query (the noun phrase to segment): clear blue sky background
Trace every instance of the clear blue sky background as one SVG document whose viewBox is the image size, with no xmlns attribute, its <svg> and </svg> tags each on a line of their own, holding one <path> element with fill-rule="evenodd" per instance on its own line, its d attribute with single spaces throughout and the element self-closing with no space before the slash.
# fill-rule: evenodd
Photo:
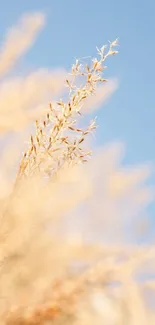
<svg viewBox="0 0 155 325">
<path fill-rule="evenodd" d="M 0 31 L 2 36 L 8 27 L 15 23 L 23 12 L 44 11 L 47 16 L 47 24 L 45 29 L 41 33 L 35 45 L 26 57 L 26 61 L 33 66 L 62 67 L 69 68 L 75 57 L 81 57 L 89 55 L 94 55 L 96 50 L 96 45 L 100 47 L 109 40 L 113 40 L 118 36 L 120 40 L 120 51 L 119 55 L 111 59 L 109 63 L 108 76 L 112 76 L 118 77 L 120 84 L 119 88 L 107 104 L 105 108 L 99 112 L 100 126 L 97 133 L 97 139 L 98 143 L 103 143 L 106 141 L 121 140 L 125 142 L 127 149 L 125 160 L 126 163 L 140 163 L 144 161 L 151 161 L 155 164 L 155 93 L 155 0 L 125 0 L 94 0 L 54 0 L 39 0 L 15 1 L 6 0 L 1 2 L 0 7 Z M 153 204 L 150 209 L 153 217 L 155 210 Z"/>
</svg>

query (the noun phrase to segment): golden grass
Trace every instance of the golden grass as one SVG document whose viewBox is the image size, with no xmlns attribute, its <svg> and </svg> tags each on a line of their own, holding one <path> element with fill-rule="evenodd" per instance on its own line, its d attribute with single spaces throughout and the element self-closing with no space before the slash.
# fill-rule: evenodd
<svg viewBox="0 0 155 325">
<path fill-rule="evenodd" d="M 148 178 L 150 171 L 149 166 L 141 166 L 136 169 L 125 169 L 118 167 L 118 162 L 122 153 L 118 147 L 110 148 L 109 145 L 90 161 L 91 150 L 86 149 L 87 138 L 96 128 L 96 118 L 85 129 L 79 125 L 84 111 L 101 102 L 103 98 L 100 84 L 109 82 L 102 77 L 105 69 L 105 61 L 111 56 L 117 54 L 116 48 L 117 40 L 98 50 L 98 57 L 93 59 L 87 64 L 83 64 L 77 59 L 65 82 L 68 93 L 61 99 L 50 103 L 48 109 L 43 111 L 36 120 L 34 131 L 29 138 L 28 146 L 23 155 L 16 176 L 15 182 L 6 178 L 11 164 L 15 169 L 16 151 L 5 150 L 3 159 L 5 175 L 1 187 L 0 215 L 1 219 L 0 236 L 0 318 L 1 324 L 41 325 L 46 324 L 68 324 L 85 325 L 97 324 L 120 325 L 155 324 L 155 315 L 145 303 L 144 297 L 150 289 L 152 302 L 155 285 L 155 281 L 147 278 L 140 282 L 135 279 L 135 274 L 141 270 L 154 272 L 154 264 L 155 250 L 153 245 L 148 247 L 126 246 L 124 242 L 107 246 L 99 243 L 99 232 L 96 233 L 97 238 L 91 243 L 79 238 L 73 240 L 63 226 L 64 217 L 70 214 L 74 217 L 75 209 L 82 203 L 88 203 L 88 211 L 83 210 L 82 221 L 88 212 L 90 223 L 87 232 L 95 233 L 96 226 L 101 227 L 101 220 L 106 233 L 108 223 L 115 236 L 119 227 L 118 238 L 122 239 L 120 200 L 122 198 L 131 214 L 151 201 L 153 192 L 141 184 Z M 23 17 L 18 27 L 13 30 L 8 37 L 1 54 L 0 72 L 2 76 L 9 71 L 19 57 L 28 49 L 44 22 L 44 17 L 39 14 Z M 25 112 L 20 109 L 20 120 L 7 121 L 9 114 L 4 117 L 4 110 L 0 111 L 2 117 L 1 128 L 2 136 L 12 129 L 19 132 L 22 120 L 26 125 L 37 116 L 38 110 L 30 119 Z M 32 106 L 39 103 L 34 101 L 37 91 L 41 90 L 41 83 L 33 84 L 33 94 L 30 93 L 29 79 L 25 85 L 22 80 L 18 84 L 18 90 L 14 104 L 24 105 L 22 94 L 20 99 L 19 88 L 25 89 L 26 101 Z M 0 98 L 11 113 L 11 108 L 5 98 L 5 93 L 4 89 L 0 93 Z M 60 86 L 58 77 L 55 90 L 57 96 L 62 88 L 62 76 L 60 76 Z M 44 89 L 51 84 L 51 79 L 46 74 Z M 100 199 L 98 191 L 101 187 L 105 195 Z M 97 178 L 97 196 L 95 196 L 94 182 Z M 73 265 L 77 260 L 80 264 L 80 270 Z M 20 43 L 21 36 L 25 36 L 25 41 Z M 18 42 L 18 48 L 14 49 L 14 45 Z M 113 90 L 117 86 L 114 82 Z M 83 263 L 87 264 L 82 268 Z M 107 89 L 105 85 L 105 94 Z M 18 117 L 18 108 L 16 113 Z"/>
</svg>

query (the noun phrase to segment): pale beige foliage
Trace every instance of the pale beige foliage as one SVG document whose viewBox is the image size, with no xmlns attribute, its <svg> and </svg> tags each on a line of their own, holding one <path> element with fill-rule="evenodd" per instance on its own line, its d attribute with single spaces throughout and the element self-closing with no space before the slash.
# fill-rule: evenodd
<svg viewBox="0 0 155 325">
<path fill-rule="evenodd" d="M 125 167 L 121 166 L 121 162 L 123 151 L 123 147 L 121 143 L 113 143 L 105 146 L 99 149 L 98 153 L 94 154 L 92 161 L 87 168 L 89 170 L 93 185 L 92 195 L 87 205 L 87 213 L 90 215 L 89 220 L 92 226 L 88 236 L 92 237 L 96 237 L 104 242 L 108 241 L 109 242 L 113 241 L 119 243 L 125 242 L 126 234 L 124 230 L 125 225 L 132 225 L 131 231 L 133 227 L 135 228 L 137 218 L 140 214 L 142 218 L 145 208 L 155 199 L 155 192 L 153 187 L 146 185 L 146 182 L 151 175 L 152 167 L 148 164 L 138 165 L 133 167 L 129 166 Z M 85 227 L 87 230 L 87 223 Z"/>
<path fill-rule="evenodd" d="M 117 45 L 116 41 L 98 51 L 99 57 L 84 65 L 77 59 L 66 81 L 68 97 L 63 83 L 64 71 L 55 72 L 40 70 L 31 73 L 25 77 L 9 79 L 2 82 L 0 88 L 0 130 L 3 137 L 5 132 L 22 128 L 37 115 L 38 117 L 19 167 L 15 184 L 12 180 L 13 169 L 18 155 L 14 149 L 13 140 L 10 149 L 6 148 L 1 159 L 0 178 L 0 318 L 1 324 L 39 324 L 66 324 L 87 325 L 96 324 L 121 325 L 154 324 L 155 316 L 146 305 L 145 300 L 146 291 L 151 288 L 154 293 L 155 281 L 147 278 L 140 282 L 134 277 L 142 271 L 155 273 L 155 250 L 153 244 L 147 247 L 129 246 L 125 240 L 124 224 L 135 219 L 154 198 L 154 189 L 145 185 L 151 174 L 151 167 L 147 164 L 126 168 L 121 165 L 124 149 L 121 144 L 108 145 L 100 148 L 88 165 L 81 164 L 88 160 L 90 153 L 83 145 L 87 135 L 91 134 L 96 125 L 94 120 L 85 128 L 81 128 L 78 123 L 78 117 L 83 113 L 89 113 L 99 107 L 117 87 L 117 81 L 108 82 L 102 77 L 105 67 L 106 58 L 118 52 L 113 48 Z M 44 15 L 38 14 L 24 16 L 18 26 L 11 30 L 0 54 L 0 72 L 2 76 L 10 70 L 19 58 L 29 47 L 44 23 Z M 49 100 L 50 95 L 54 100 L 48 109 L 41 110 L 44 116 L 40 115 L 40 110 Z M 56 97 L 65 91 L 65 99 L 57 101 Z M 75 264 L 79 262 L 80 270 Z M 104 86 L 98 86 L 102 81 Z"/>
<path fill-rule="evenodd" d="M 43 26 L 44 24 L 44 15 L 41 13 L 37 13 L 33 14 L 28 14 L 23 16 L 18 23 L 17 26 L 11 28 L 8 32 L 6 39 L 3 44 L 0 53 L 0 77 L 3 77 L 6 73 L 10 71 L 10 68 L 12 68 L 16 62 L 20 57 L 22 55 L 27 51 L 34 41 L 38 33 Z"/>
<path fill-rule="evenodd" d="M 35 120 L 39 115 L 43 115 L 44 107 L 47 106 L 49 101 L 51 97 L 55 97 L 61 94 L 64 89 L 65 71 L 51 71 L 43 69 L 42 70 L 38 70 L 31 73 L 28 76 L 8 79 L 0 84 L 0 106 L 1 104 L 0 113 L 0 133 L 8 132 L 9 130 L 20 131 L 32 120 Z"/>
</svg>

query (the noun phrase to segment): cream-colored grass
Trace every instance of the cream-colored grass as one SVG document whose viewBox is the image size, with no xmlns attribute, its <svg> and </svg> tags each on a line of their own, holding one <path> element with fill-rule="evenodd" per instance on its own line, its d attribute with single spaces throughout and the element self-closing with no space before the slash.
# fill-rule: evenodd
<svg viewBox="0 0 155 325">
<path fill-rule="evenodd" d="M 121 144 L 107 145 L 90 159 L 92 153 L 87 138 L 96 130 L 96 118 L 86 128 L 80 126 L 83 114 L 94 111 L 117 88 L 117 82 L 104 79 L 105 61 L 111 56 L 117 53 L 117 40 L 98 50 L 97 57 L 87 63 L 77 59 L 63 84 L 64 71 L 50 72 L 43 70 L 31 73 L 28 77 L 2 80 L 0 87 L 0 130 L 2 138 L 1 143 L 6 145 L 2 154 L 0 174 L 1 183 L 0 190 L 0 324 L 73 324 L 80 325 L 95 324 L 118 325 L 155 324 L 155 315 L 151 308 L 154 297 L 155 281 L 148 276 L 141 282 L 134 277 L 142 271 L 154 273 L 155 250 L 153 245 L 141 247 L 137 245 L 130 246 L 125 243 L 124 222 L 134 219 L 154 197 L 153 189 L 144 184 L 152 172 L 149 165 L 126 168 L 119 166 L 122 150 Z M 2 77 L 9 72 L 20 56 L 28 49 L 44 22 L 44 16 L 40 13 L 24 17 L 16 28 L 11 29 L 0 53 L 0 72 Z M 23 148 L 22 140 L 27 130 L 31 130 L 27 146 L 21 159 L 19 148 Z M 149 305 L 145 301 L 149 291 L 150 298 Z M 54 97 L 48 106 L 49 93 Z M 12 139 L 13 134 L 17 143 L 17 147 Z M 63 99 L 58 100 L 59 94 Z M 35 120 L 35 127 L 31 124 Z M 16 168 L 17 172 L 14 180 Z"/>
</svg>

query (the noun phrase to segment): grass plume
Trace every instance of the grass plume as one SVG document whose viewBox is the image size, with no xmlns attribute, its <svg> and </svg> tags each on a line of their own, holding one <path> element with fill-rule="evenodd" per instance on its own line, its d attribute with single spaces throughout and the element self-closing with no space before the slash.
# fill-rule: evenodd
<svg viewBox="0 0 155 325">
<path fill-rule="evenodd" d="M 38 325 L 49 324 L 66 324 L 85 325 L 98 324 L 121 325 L 154 324 L 155 316 L 146 298 L 148 291 L 153 301 L 155 284 L 154 279 L 147 277 L 139 282 L 141 270 L 154 273 L 154 264 L 155 250 L 153 245 L 141 247 L 137 245 L 126 245 L 123 236 L 122 215 L 126 220 L 134 218 L 153 198 L 155 192 L 144 184 L 150 175 L 150 169 L 148 165 L 126 168 L 119 166 L 122 155 L 122 148 L 120 144 L 108 145 L 101 149 L 90 160 L 91 148 L 87 149 L 87 139 L 96 129 L 96 119 L 92 120 L 87 127 L 81 127 L 81 119 L 84 114 L 95 109 L 117 86 L 115 82 L 110 83 L 103 75 L 106 68 L 106 60 L 117 53 L 117 40 L 97 50 L 97 57 L 84 64 L 77 59 L 67 77 L 63 87 L 64 72 L 53 74 L 45 70 L 31 73 L 29 77 L 2 81 L 0 88 L 0 99 L 2 106 L 0 113 L 0 131 L 4 141 L 7 134 L 14 129 L 20 138 L 20 130 L 30 123 L 32 129 L 26 149 L 23 153 L 14 182 L 9 173 L 15 170 L 16 151 L 5 149 L 1 162 L 0 215 L 0 323 L 9 325 L 16 324 Z M 44 16 L 40 14 L 24 16 L 19 25 L 11 30 L 0 54 L 0 76 L 7 74 L 20 56 L 24 54 L 35 38 L 37 33 L 44 24 Z M 84 238 L 76 236 L 83 233 L 81 229 L 74 232 L 72 224 L 78 229 L 74 219 L 80 221 L 82 230 L 87 219 Z M 41 116 L 36 110 L 34 115 L 27 115 L 27 109 L 37 107 L 41 103 Z M 109 237 L 110 228 L 115 243 L 107 244 L 100 239 Z M 47 105 L 50 92 L 55 98 Z M 8 118 L 11 112 L 16 112 L 14 120 Z M 63 99 L 56 99 L 61 92 Z M 87 233 L 94 235 L 87 239 Z M 44 85 L 40 82 L 44 76 Z M 31 123 L 35 118 L 35 126 Z"/>
</svg>

